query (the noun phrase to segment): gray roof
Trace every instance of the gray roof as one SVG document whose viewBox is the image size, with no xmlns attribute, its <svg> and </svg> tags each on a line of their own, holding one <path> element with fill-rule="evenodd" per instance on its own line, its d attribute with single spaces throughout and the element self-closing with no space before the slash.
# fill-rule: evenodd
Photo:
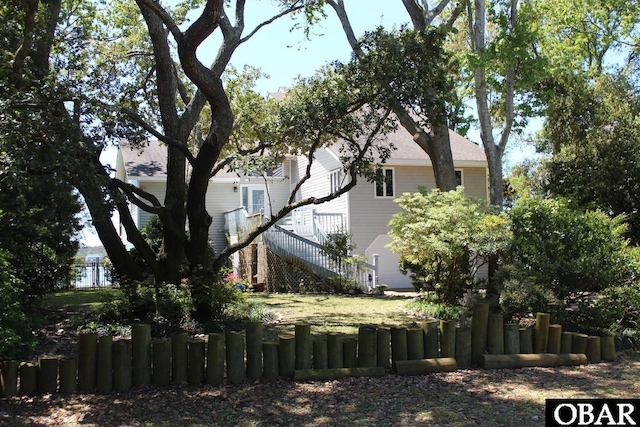
<svg viewBox="0 0 640 427">
<path fill-rule="evenodd" d="M 415 162 L 425 162 L 430 163 L 430 159 L 424 150 L 415 142 L 410 134 L 403 128 L 400 125 L 395 132 L 386 135 L 386 142 L 393 145 L 395 149 L 391 151 L 391 156 L 387 163 L 392 165 L 394 162 L 401 163 L 410 161 Z M 482 163 L 486 164 L 487 161 L 484 149 L 471 141 L 452 130 L 449 130 L 451 149 L 454 162 L 458 164 L 467 162 L 470 163 Z"/>
<path fill-rule="evenodd" d="M 165 178 L 167 175 L 167 146 L 155 139 L 147 141 L 139 147 L 132 147 L 128 141 L 121 141 L 119 147 L 127 176 L 130 178 Z M 236 178 L 239 176 L 236 172 L 223 169 L 215 175 L 218 178 Z"/>
<path fill-rule="evenodd" d="M 166 166 L 167 162 L 167 154 L 166 145 L 162 144 L 156 140 L 144 142 L 140 147 L 132 147 L 128 141 L 121 141 L 119 146 L 127 176 L 132 177 L 165 177 L 167 174 Z"/>
<path fill-rule="evenodd" d="M 128 177 L 151 178 L 156 178 L 166 177 L 167 150 L 165 145 L 155 140 L 145 142 L 141 147 L 133 147 L 126 141 L 120 142 L 120 150 L 126 172 Z M 425 162 L 430 163 L 429 157 L 413 140 L 410 134 L 400 126 L 396 131 L 386 136 L 386 141 L 395 147 L 387 164 L 414 162 Z M 454 163 L 458 164 L 468 162 L 486 164 L 486 156 L 482 148 L 450 129 L 450 141 Z M 229 176 L 237 177 L 237 174 L 220 171 L 216 176 L 220 177 Z M 337 151 L 340 144 L 333 144 L 332 150 Z"/>
</svg>

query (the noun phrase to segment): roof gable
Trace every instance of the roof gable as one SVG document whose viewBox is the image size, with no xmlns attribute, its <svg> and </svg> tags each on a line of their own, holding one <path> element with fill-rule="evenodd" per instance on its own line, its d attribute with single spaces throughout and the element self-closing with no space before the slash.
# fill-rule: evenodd
<svg viewBox="0 0 640 427">
<path fill-rule="evenodd" d="M 167 161 L 167 151 L 165 146 L 155 139 L 140 147 L 134 147 L 127 141 L 120 141 L 119 148 L 127 176 L 131 178 L 139 178 L 166 177 L 167 173 L 166 167 Z"/>
<path fill-rule="evenodd" d="M 395 131 L 387 135 L 386 140 L 389 144 L 393 144 L 395 149 L 391 151 L 391 156 L 387 163 L 392 164 L 411 162 L 425 162 L 431 165 L 431 160 L 423 149 L 415 142 L 410 134 L 404 128 L 400 127 Z M 486 165 L 487 160 L 483 148 L 474 143 L 452 130 L 449 130 L 450 141 L 453 160 L 455 165 L 474 163 L 482 164 Z"/>
</svg>

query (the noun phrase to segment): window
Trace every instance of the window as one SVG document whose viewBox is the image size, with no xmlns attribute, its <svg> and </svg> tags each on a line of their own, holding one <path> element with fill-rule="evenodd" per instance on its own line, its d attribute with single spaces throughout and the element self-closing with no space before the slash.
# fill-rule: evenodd
<svg viewBox="0 0 640 427">
<path fill-rule="evenodd" d="M 329 175 L 330 185 L 330 193 L 334 193 L 338 191 L 341 187 L 341 170 L 338 169 L 338 170 L 331 171 Z"/>
<path fill-rule="evenodd" d="M 463 186 L 463 171 L 461 170 L 455 170 L 456 180 L 456 186 Z"/>
<path fill-rule="evenodd" d="M 383 168 L 381 171 L 382 179 L 376 183 L 376 197 L 394 197 L 394 170 L 389 168 Z"/>
</svg>

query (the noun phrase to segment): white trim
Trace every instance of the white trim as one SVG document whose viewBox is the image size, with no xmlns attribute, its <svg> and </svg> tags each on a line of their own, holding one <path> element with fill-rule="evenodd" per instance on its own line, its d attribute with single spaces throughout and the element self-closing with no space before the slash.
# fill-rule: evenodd
<svg viewBox="0 0 640 427">
<path fill-rule="evenodd" d="M 383 195 L 378 197 L 377 191 L 378 187 L 378 183 L 374 181 L 374 199 L 392 199 L 396 197 L 396 176 L 394 167 L 383 167 L 382 170 L 383 175 L 383 179 L 386 178 L 386 171 L 390 170 L 392 173 L 392 195 L 390 196 L 386 195 L 387 191 L 386 182 L 383 181 Z"/>
</svg>

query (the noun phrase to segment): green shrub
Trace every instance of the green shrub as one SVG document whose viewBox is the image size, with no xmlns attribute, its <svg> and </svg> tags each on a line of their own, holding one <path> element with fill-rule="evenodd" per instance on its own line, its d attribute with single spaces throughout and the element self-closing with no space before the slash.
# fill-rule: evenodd
<svg viewBox="0 0 640 427">
<path fill-rule="evenodd" d="M 599 292 L 611 286 L 618 286 L 629 281 L 633 271 L 628 261 L 627 241 L 623 238 L 626 228 L 623 217 L 610 218 L 602 212 L 596 211 L 585 212 L 573 208 L 569 202 L 563 199 L 547 199 L 522 197 L 508 213 L 513 234 L 511 263 L 529 274 L 535 275 L 537 283 L 552 291 L 555 297 L 569 305 L 578 302 L 573 298 L 579 298 L 583 292 Z"/>
<path fill-rule="evenodd" d="M 561 302 L 549 288 L 540 283 L 539 279 L 533 274 L 527 271 L 524 266 L 516 264 L 506 266 L 497 274 L 495 279 L 500 290 L 500 297 L 499 304 L 503 315 L 506 319 L 518 321 L 533 313 L 542 312 L 546 312 L 557 313 L 563 306 Z"/>
<path fill-rule="evenodd" d="M 463 308 L 460 306 L 451 306 L 439 301 L 439 300 L 434 294 L 422 294 L 404 305 L 406 308 L 412 311 L 419 313 L 425 317 L 444 320 L 460 321 Z"/>
<path fill-rule="evenodd" d="M 401 210 L 392 216 L 389 224 L 392 241 L 388 246 L 399 255 L 400 266 L 403 272 L 411 271 L 415 276 L 411 279 L 420 286 L 426 285 L 434 289 L 439 300 L 450 305 L 459 305 L 462 294 L 474 284 L 475 275 L 473 255 L 478 260 L 500 255 L 508 246 L 510 235 L 506 219 L 485 201 L 465 195 L 461 186 L 455 191 L 442 192 L 436 189 L 428 193 L 424 190 L 413 194 L 406 193 L 396 200 Z"/>
<path fill-rule="evenodd" d="M 20 280 L 13 276 L 9 261 L 10 256 L 7 252 L 0 250 L 0 360 L 19 359 L 28 354 L 35 345 L 37 340 L 33 332 L 35 330 L 36 322 L 35 316 L 27 313 L 20 297 Z"/>
</svg>

